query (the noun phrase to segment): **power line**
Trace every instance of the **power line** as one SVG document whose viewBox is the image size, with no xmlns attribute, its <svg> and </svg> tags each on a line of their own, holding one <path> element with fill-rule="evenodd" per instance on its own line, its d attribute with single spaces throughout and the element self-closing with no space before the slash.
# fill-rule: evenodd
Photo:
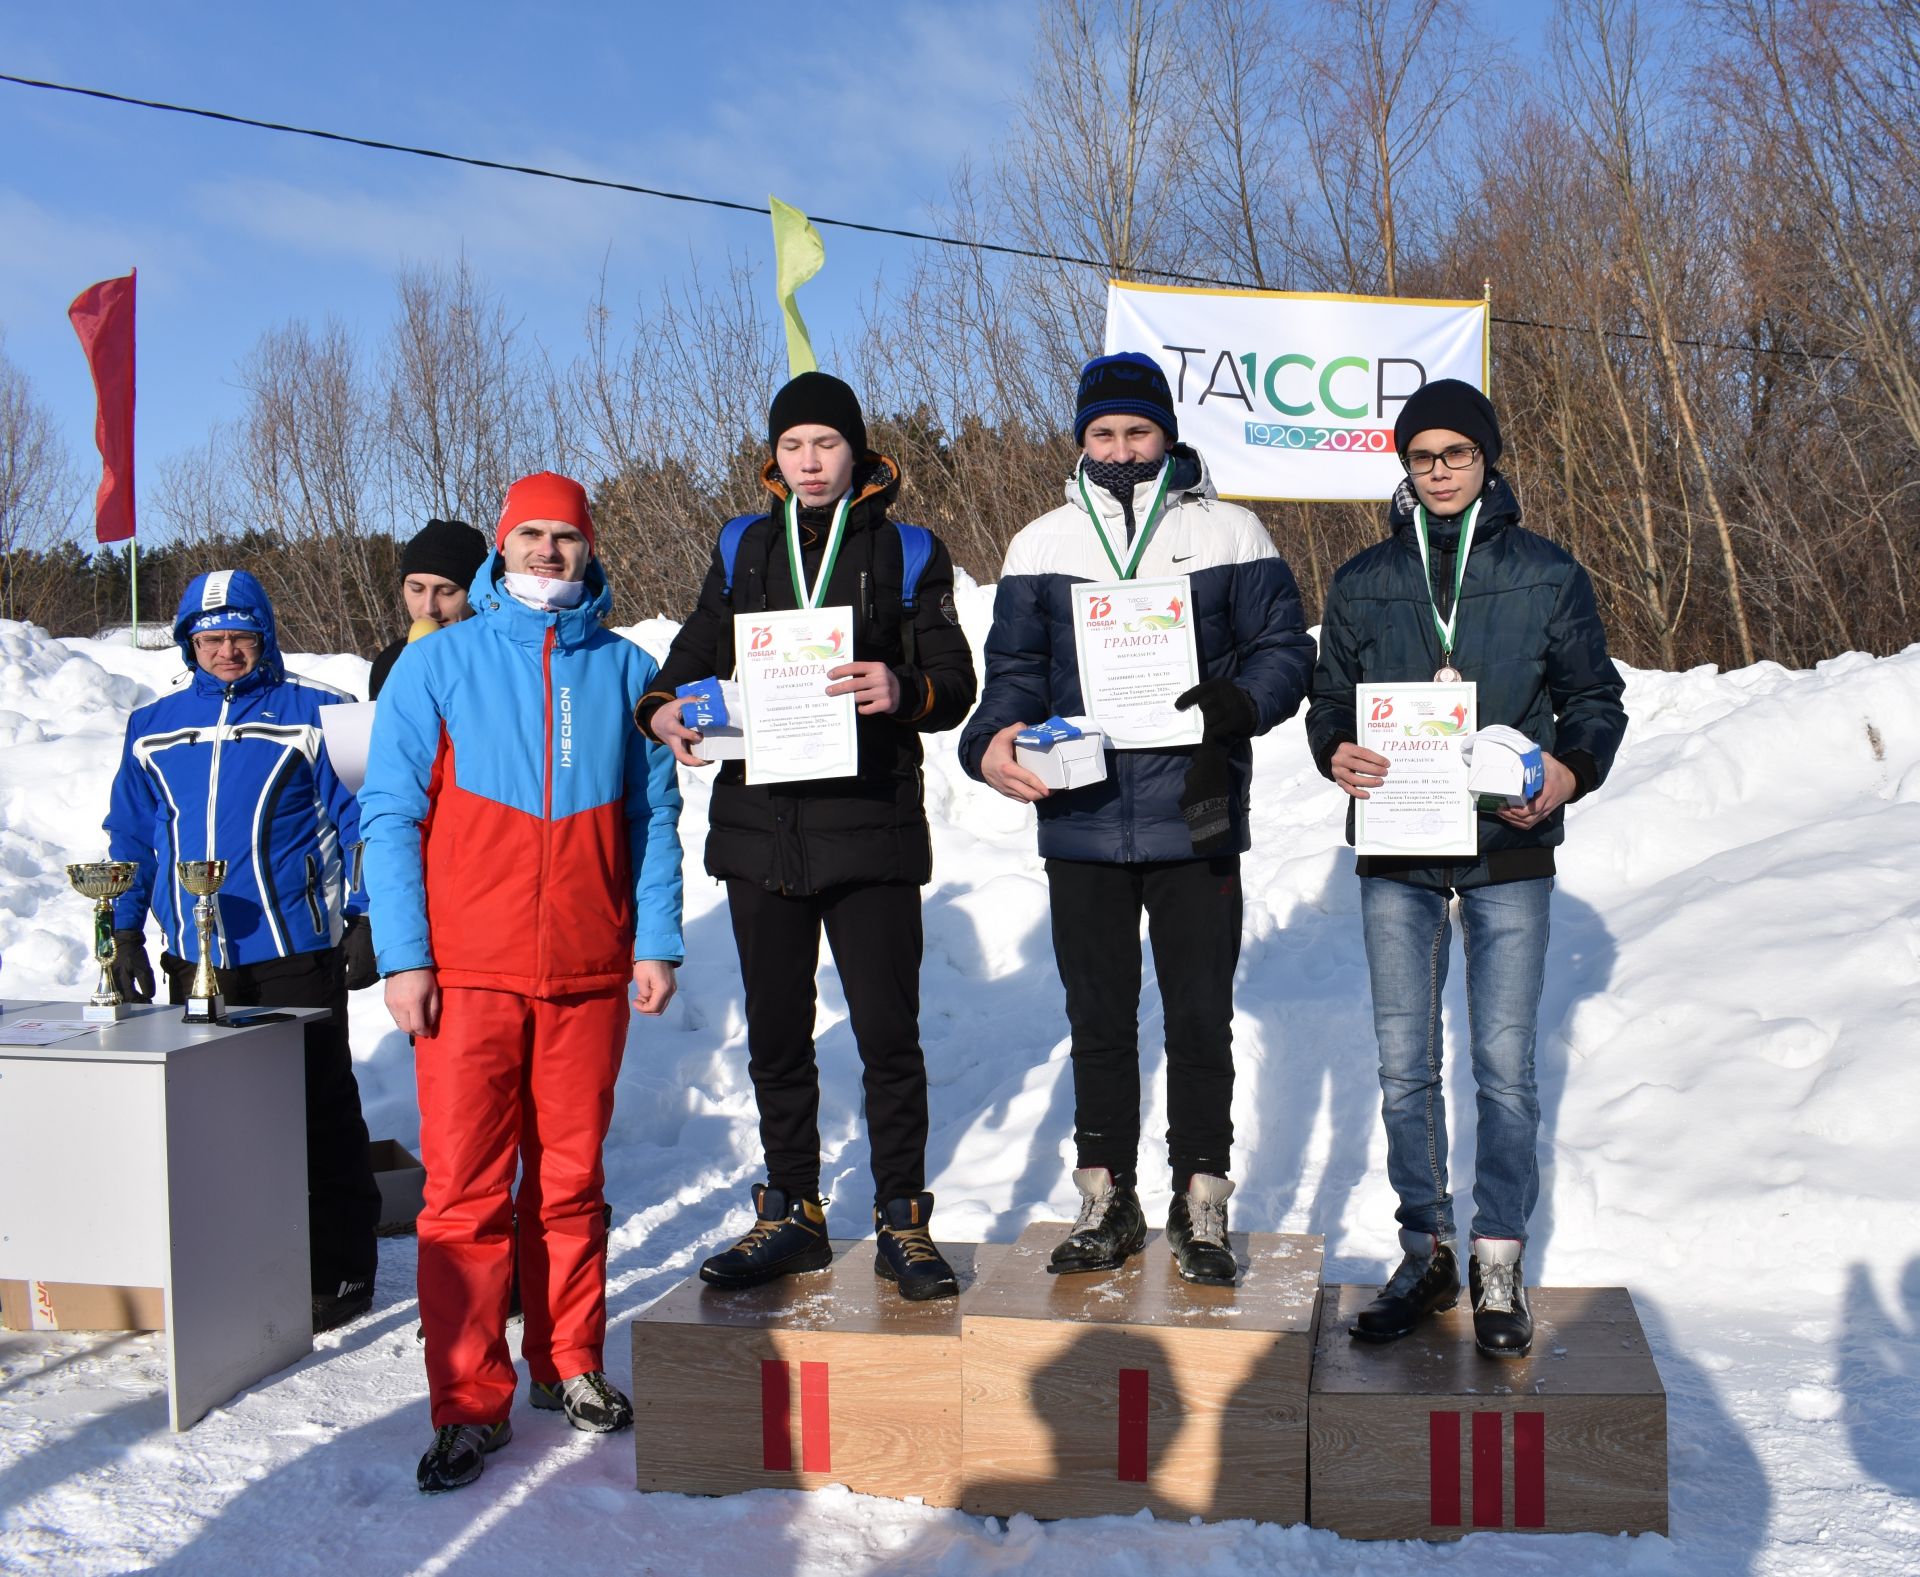
<svg viewBox="0 0 1920 1577">
<path fill-rule="evenodd" d="M 632 183 L 277 122 L 0 72 L 0 82 L 240 126 L 486 169 L 763 216 L 771 214 L 767 207 L 704 195 L 683 193 Z M 1110 275 L 1114 265 L 1099 259 L 810 214 L 812 224 L 975 251 L 1087 267 Z M 1840 352 L 1819 353 L 1794 348 L 1672 337 L 1672 343 L 1689 347 L 1795 357 L 1809 360 L 1854 361 L 1854 356 Z M 1184 283 L 1230 289 L 1258 290 L 1264 288 L 1251 282 L 1135 266 L 1126 272 Z M 1490 315 L 1490 322 L 1504 326 L 1582 335 L 1592 332 L 1588 327 Z M 1655 337 L 1643 331 L 1602 329 L 1602 336 L 1651 342 Z"/>
</svg>

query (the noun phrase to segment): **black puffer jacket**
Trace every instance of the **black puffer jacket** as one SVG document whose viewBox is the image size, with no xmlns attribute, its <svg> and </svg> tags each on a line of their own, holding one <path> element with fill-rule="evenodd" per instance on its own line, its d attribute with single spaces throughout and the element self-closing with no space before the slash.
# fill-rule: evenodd
<svg viewBox="0 0 1920 1577">
<path fill-rule="evenodd" d="M 903 644 L 902 549 L 888 514 L 901 486 L 895 462 L 870 452 L 857 469 L 843 545 L 821 603 L 855 608 L 854 660 L 885 662 L 900 680 L 900 710 L 889 716 L 858 716 L 858 776 L 774 786 L 748 786 L 740 761 L 723 762 L 712 795 L 705 866 L 714 877 L 747 879 L 779 892 L 802 895 L 853 882 L 927 882 L 931 875 L 931 846 L 922 798 L 920 735 L 956 727 L 972 705 L 977 687 L 972 655 L 954 609 L 952 560 L 938 539 L 917 586 L 911 662 Z M 717 547 L 697 605 L 674 640 L 656 684 L 638 709 L 643 728 L 679 685 L 732 671 L 734 614 L 796 608 L 782 513 L 778 509 L 747 528 L 737 551 L 731 600 L 722 594 L 726 578 Z M 831 511 L 807 509 L 800 513 L 805 575 L 816 574 Z M 771 462 L 763 479 L 783 504 L 787 490 Z"/>
<path fill-rule="evenodd" d="M 1603 782 L 1624 735 L 1623 680 L 1610 658 L 1588 575 L 1566 550 L 1521 526 L 1519 503 L 1497 472 L 1486 488 L 1463 584 L 1454 663 L 1465 679 L 1477 683 L 1479 725 L 1507 724 L 1521 731 L 1573 771 L 1580 796 Z M 1308 743 L 1320 772 L 1331 777 L 1331 757 L 1340 744 L 1356 740 L 1355 686 L 1361 683 L 1428 680 L 1442 663 L 1413 524 L 1413 490 L 1404 482 L 1389 509 L 1390 538 L 1360 553 L 1336 572 L 1326 603 L 1307 725 Z M 1530 830 L 1517 829 L 1487 813 L 1478 818 L 1480 860 L 1449 865 L 1413 860 L 1363 859 L 1361 875 L 1390 875 L 1426 886 L 1466 886 L 1554 874 L 1552 848 L 1564 838 L 1564 812 L 1557 812 Z M 1449 611 L 1459 531 L 1457 522 L 1430 522 L 1435 596 L 1443 616 Z M 1353 841 L 1352 807 L 1349 803 L 1348 838 Z"/>
</svg>

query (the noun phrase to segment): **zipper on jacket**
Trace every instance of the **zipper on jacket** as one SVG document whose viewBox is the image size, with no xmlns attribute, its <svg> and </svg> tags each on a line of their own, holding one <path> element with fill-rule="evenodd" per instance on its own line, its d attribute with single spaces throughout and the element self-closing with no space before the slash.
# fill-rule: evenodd
<svg viewBox="0 0 1920 1577">
<path fill-rule="evenodd" d="M 319 872 L 318 863 L 313 855 L 309 854 L 305 859 L 307 877 L 306 896 L 310 915 L 316 932 L 323 940 L 323 944 L 329 939 L 329 933 L 319 900 L 318 891 Z"/>
<path fill-rule="evenodd" d="M 539 880 L 536 893 L 535 932 L 536 941 L 535 968 L 536 990 L 545 979 L 546 926 L 545 919 L 551 852 L 553 788 L 553 744 L 555 728 L 551 671 L 551 657 L 556 644 L 557 626 L 549 625 L 544 638 L 541 662 L 545 700 L 545 729 L 542 824 Z"/>
<path fill-rule="evenodd" d="M 218 858 L 216 839 L 217 801 L 221 752 L 233 691 L 230 685 L 223 690 L 222 706 L 214 729 L 212 759 L 209 777 L 207 815 L 207 831 L 204 859 L 211 861 Z M 224 967 L 228 962 L 224 928 L 217 899 L 209 899 L 213 909 L 213 933 L 218 946 L 219 963 Z M 183 917 L 183 933 L 187 920 Z"/>
</svg>

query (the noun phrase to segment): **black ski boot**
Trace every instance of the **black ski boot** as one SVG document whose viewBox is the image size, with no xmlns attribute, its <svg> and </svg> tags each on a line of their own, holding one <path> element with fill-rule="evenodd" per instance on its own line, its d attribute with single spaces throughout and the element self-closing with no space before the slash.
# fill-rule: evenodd
<svg viewBox="0 0 1920 1577">
<path fill-rule="evenodd" d="M 730 1290 L 758 1285 L 785 1275 L 826 1268 L 833 1258 L 822 1201 L 793 1195 L 766 1184 L 755 1184 L 752 1189 L 757 1217 L 755 1225 L 732 1247 L 705 1260 L 699 1272 L 702 1281 Z"/>
<path fill-rule="evenodd" d="M 1375 1299 L 1359 1311 L 1350 1327 L 1350 1336 L 1364 1341 L 1381 1342 L 1396 1340 L 1409 1334 L 1423 1318 L 1455 1306 L 1461 1288 L 1454 1240 L 1403 1228 L 1398 1232 L 1404 1258 Z"/>
<path fill-rule="evenodd" d="M 1094 1272 L 1117 1268 L 1144 1247 L 1147 1228 L 1134 1186 L 1116 1182 L 1110 1170 L 1103 1167 L 1076 1168 L 1072 1178 L 1083 1200 L 1071 1234 L 1053 1249 L 1048 1267 L 1050 1274 Z"/>
<path fill-rule="evenodd" d="M 634 1416 L 630 1400 L 609 1382 L 603 1371 L 589 1371 L 552 1385 L 534 1381 L 530 1388 L 530 1403 L 537 1410 L 563 1411 L 573 1428 L 590 1433 L 611 1433 L 631 1427 Z"/>
<path fill-rule="evenodd" d="M 512 1434 L 510 1420 L 503 1419 L 494 1424 L 465 1424 L 444 1426 L 436 1430 L 433 1444 L 422 1458 L 417 1468 L 417 1486 L 422 1493 L 439 1493 L 469 1484 L 479 1477 L 484 1466 L 484 1458 L 509 1442 Z"/>
<path fill-rule="evenodd" d="M 1228 1239 L 1227 1200 L 1236 1186 L 1227 1178 L 1197 1173 L 1190 1178 L 1187 1189 L 1173 1195 L 1165 1236 L 1181 1277 L 1190 1282 L 1215 1285 L 1234 1285 L 1238 1271 Z"/>
<path fill-rule="evenodd" d="M 1534 1326 L 1525 1290 L 1522 1260 L 1523 1244 L 1517 1239 L 1474 1238 L 1469 1273 L 1476 1349 L 1486 1356 L 1500 1358 L 1521 1357 L 1530 1351 Z"/>
<path fill-rule="evenodd" d="M 954 1272 L 930 1236 L 928 1224 L 934 1201 L 932 1193 L 924 1192 L 875 1205 L 876 1244 L 875 1275 L 897 1283 L 902 1297 L 914 1301 L 958 1296 L 958 1285 Z"/>
</svg>

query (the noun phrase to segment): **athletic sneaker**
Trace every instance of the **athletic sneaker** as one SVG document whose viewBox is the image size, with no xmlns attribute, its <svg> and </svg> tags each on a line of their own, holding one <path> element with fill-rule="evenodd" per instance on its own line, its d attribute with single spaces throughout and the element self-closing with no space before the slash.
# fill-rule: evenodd
<svg viewBox="0 0 1920 1577">
<path fill-rule="evenodd" d="M 314 1292 L 311 1301 L 312 1330 L 316 1334 L 334 1329 L 349 1323 L 368 1312 L 373 1304 L 373 1280 L 342 1281 L 334 1294 Z"/>
<path fill-rule="evenodd" d="M 602 1371 L 590 1371 L 562 1381 L 555 1385 L 533 1382 L 530 1392 L 531 1405 L 538 1410 L 563 1411 L 573 1428 L 587 1432 L 608 1433 L 626 1429 L 632 1425 L 634 1416 L 630 1400 L 610 1383 Z"/>
<path fill-rule="evenodd" d="M 417 1485 L 422 1493 L 437 1493 L 464 1486 L 476 1480 L 483 1470 L 485 1457 L 508 1443 L 512 1433 L 509 1419 L 492 1424 L 462 1424 L 443 1426 L 436 1430 L 433 1443 L 417 1467 Z"/>
</svg>

